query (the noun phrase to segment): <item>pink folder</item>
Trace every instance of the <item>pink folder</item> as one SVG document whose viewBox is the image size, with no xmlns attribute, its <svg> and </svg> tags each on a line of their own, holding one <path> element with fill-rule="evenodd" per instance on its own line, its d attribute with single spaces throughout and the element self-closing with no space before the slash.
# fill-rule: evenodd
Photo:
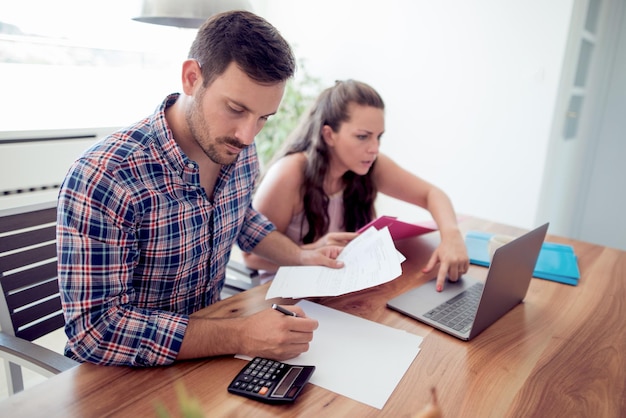
<svg viewBox="0 0 626 418">
<path fill-rule="evenodd" d="M 387 216 L 381 216 L 358 230 L 357 233 L 361 233 L 373 225 L 378 230 L 383 228 L 386 226 L 388 227 L 393 240 L 397 240 L 412 237 L 431 232 L 436 231 L 438 228 L 434 221 L 425 221 L 418 224 L 408 223 L 399 220 L 395 217 Z"/>
</svg>

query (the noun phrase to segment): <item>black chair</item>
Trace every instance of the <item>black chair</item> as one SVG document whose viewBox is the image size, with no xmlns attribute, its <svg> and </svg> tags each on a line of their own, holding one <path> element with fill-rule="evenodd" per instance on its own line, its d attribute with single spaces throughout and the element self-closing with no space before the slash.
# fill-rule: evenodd
<svg viewBox="0 0 626 418">
<path fill-rule="evenodd" d="M 24 387 L 21 367 L 25 367 L 47 377 L 54 375 L 78 365 L 79 363 L 51 350 L 31 342 L 62 327 L 64 323 L 57 279 L 57 264 L 55 236 L 56 222 L 56 201 L 48 203 L 0 211 L 0 355 L 4 360 L 7 376 L 9 395 L 21 391 Z"/>
</svg>

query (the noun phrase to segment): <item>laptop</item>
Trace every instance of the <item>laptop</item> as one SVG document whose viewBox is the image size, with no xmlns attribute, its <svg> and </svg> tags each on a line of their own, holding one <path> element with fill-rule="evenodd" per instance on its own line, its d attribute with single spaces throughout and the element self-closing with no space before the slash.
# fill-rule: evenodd
<svg viewBox="0 0 626 418">
<path fill-rule="evenodd" d="M 499 319 L 523 300 L 527 292 L 540 251 L 546 235 L 549 222 L 499 247 L 494 253 L 485 282 L 465 275 L 456 282 L 447 281 L 442 292 L 436 292 L 436 278 L 416 288 L 410 290 L 388 301 L 387 306 L 406 315 L 463 340 L 467 341 L 473 338 Z"/>
</svg>

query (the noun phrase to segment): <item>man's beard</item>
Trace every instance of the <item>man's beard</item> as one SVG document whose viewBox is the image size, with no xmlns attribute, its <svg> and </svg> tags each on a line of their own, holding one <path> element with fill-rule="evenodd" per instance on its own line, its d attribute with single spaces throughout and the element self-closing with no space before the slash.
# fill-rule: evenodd
<svg viewBox="0 0 626 418">
<path fill-rule="evenodd" d="M 236 161 L 238 154 L 233 155 L 220 153 L 217 145 L 225 143 L 243 150 L 247 146 L 234 137 L 225 136 L 216 138 L 211 137 L 210 129 L 203 115 L 203 109 L 202 100 L 203 94 L 195 98 L 191 109 L 186 112 L 186 121 L 193 139 L 196 143 L 203 151 L 207 157 L 216 164 L 227 165 Z"/>
</svg>

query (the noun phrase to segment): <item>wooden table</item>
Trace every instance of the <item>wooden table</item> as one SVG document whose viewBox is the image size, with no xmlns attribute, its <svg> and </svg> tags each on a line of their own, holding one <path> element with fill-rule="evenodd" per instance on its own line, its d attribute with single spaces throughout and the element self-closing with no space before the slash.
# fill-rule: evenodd
<svg viewBox="0 0 626 418">
<path fill-rule="evenodd" d="M 178 417 L 176 385 L 183 385 L 187 392 L 198 400 L 207 416 L 252 416 L 256 417 L 299 416 L 408 417 L 423 407 L 430 399 L 430 388 L 435 385 L 444 417 L 617 417 L 626 415 L 626 252 L 548 235 L 548 241 L 572 244 L 578 256 L 582 279 L 576 287 L 533 278 L 525 301 L 469 343 L 462 342 L 386 308 L 387 300 L 428 280 L 421 270 L 438 241 L 435 233 L 398 242 L 397 247 L 408 258 L 403 264 L 403 275 L 390 283 L 339 297 L 310 299 L 314 302 L 423 336 L 422 349 L 381 411 L 311 384 L 307 386 L 295 404 L 279 406 L 266 405 L 226 393 L 226 387 L 245 362 L 230 356 L 180 363 L 167 367 L 143 369 L 97 366 L 85 364 L 14 396 L 0 403 L 0 417 L 44 416 L 49 417 L 155 416 L 155 404 L 160 402 Z M 205 309 L 206 316 L 225 317 L 251 314 L 283 300 L 264 301 L 267 284 L 227 299 Z M 460 223 L 463 230 L 481 230 L 518 235 L 523 230 L 471 218 Z M 484 278 L 488 269 L 472 266 L 468 274 Z"/>
</svg>

